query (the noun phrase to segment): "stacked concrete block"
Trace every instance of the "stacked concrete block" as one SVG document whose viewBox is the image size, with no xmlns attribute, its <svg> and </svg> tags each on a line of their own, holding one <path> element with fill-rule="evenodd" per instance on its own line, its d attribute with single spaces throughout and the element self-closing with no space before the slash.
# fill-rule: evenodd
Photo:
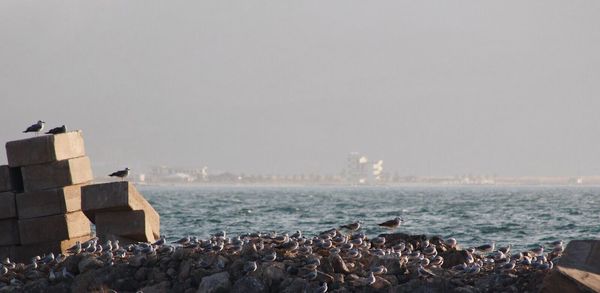
<svg viewBox="0 0 600 293">
<path fill-rule="evenodd" d="M 80 131 L 35 137 L 6 143 L 8 166 L 0 168 L 0 175 L 8 172 L 8 184 L 4 183 L 7 176 L 0 180 L 0 186 L 9 185 L 12 190 L 12 196 L 4 193 L 0 194 L 0 215 L 5 210 L 14 216 L 7 220 L 0 220 L 0 246 L 9 243 L 10 249 L 0 250 L 10 254 L 13 259 L 27 261 L 33 252 L 42 253 L 64 253 L 65 246 L 78 240 L 89 239 L 91 235 L 91 223 L 81 210 L 81 186 L 90 183 L 93 178 L 89 159 L 85 154 L 84 141 Z M 13 205 L 1 204 L 12 201 Z M 10 228 L 11 234 L 3 231 Z"/>
<path fill-rule="evenodd" d="M 158 214 L 153 208 L 136 189 L 134 185 L 125 181 L 90 185 L 82 187 L 82 209 L 91 221 L 95 223 L 97 236 L 104 240 L 118 240 L 122 243 L 139 241 L 152 242 L 159 238 L 160 232 L 160 219 Z"/>
<path fill-rule="evenodd" d="M 6 165 L 4 165 L 0 167 L 0 257 L 3 258 L 9 256 L 13 245 L 14 246 L 20 243 L 19 237 L 18 222 L 16 204 L 16 192 L 19 188 L 17 177 L 19 175 L 15 168 L 11 168 Z"/>
</svg>

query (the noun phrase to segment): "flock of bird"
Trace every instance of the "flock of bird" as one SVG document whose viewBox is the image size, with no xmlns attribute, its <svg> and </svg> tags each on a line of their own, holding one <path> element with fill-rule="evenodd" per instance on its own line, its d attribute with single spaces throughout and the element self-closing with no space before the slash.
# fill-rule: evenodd
<svg viewBox="0 0 600 293">
<path fill-rule="evenodd" d="M 419 241 L 386 241 L 386 237 L 377 237 L 370 239 L 360 231 L 361 221 L 323 232 L 313 237 L 306 237 L 300 230 L 292 234 L 256 233 L 230 237 L 224 231 L 213 235 L 208 240 L 188 235 L 170 244 L 163 235 L 157 242 L 120 245 L 118 241 L 107 241 L 102 245 L 97 237 L 82 243 L 78 242 L 67 251 L 72 255 L 84 253 L 94 255 L 106 266 L 111 266 L 118 262 L 127 262 L 136 257 L 146 257 L 150 255 L 169 255 L 180 249 L 185 249 L 198 255 L 196 266 L 217 272 L 232 268 L 233 262 L 224 260 L 238 259 L 240 275 L 247 275 L 275 262 L 282 262 L 287 274 L 306 279 L 311 285 L 314 292 L 326 292 L 333 281 L 333 273 L 345 275 L 344 284 L 354 287 L 372 286 L 377 282 L 388 282 L 381 278 L 389 272 L 397 275 L 400 267 L 403 274 L 418 278 L 434 277 L 441 272 L 445 253 L 461 250 L 456 240 L 452 238 L 445 240 L 436 237 Z M 490 273 L 515 273 L 519 271 L 551 270 L 564 251 L 563 241 L 551 242 L 549 252 L 542 246 L 526 251 L 514 253 L 510 245 L 497 248 L 495 243 L 465 249 L 466 257 L 458 264 L 442 271 L 459 276 L 465 275 L 474 276 Z M 21 285 L 24 280 L 39 277 L 47 277 L 50 281 L 75 277 L 61 264 L 66 256 L 50 254 L 34 257 L 29 264 L 16 264 L 5 258 L 0 266 L 0 284 Z M 380 223 L 379 226 L 395 229 L 403 222 L 402 218 L 398 217 L 392 220 Z M 322 265 L 326 258 L 330 270 Z"/>
</svg>

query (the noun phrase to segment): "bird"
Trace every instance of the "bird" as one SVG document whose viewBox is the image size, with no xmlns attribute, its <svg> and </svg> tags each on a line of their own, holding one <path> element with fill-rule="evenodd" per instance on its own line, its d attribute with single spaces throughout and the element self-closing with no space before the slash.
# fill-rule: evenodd
<svg viewBox="0 0 600 293">
<path fill-rule="evenodd" d="M 24 131 L 23 132 L 23 133 L 32 132 L 36 133 L 36 135 L 43 130 L 45 123 L 44 121 L 38 120 L 38 122 L 37 123 L 30 126 Z"/>
<path fill-rule="evenodd" d="M 57 134 L 66 133 L 67 131 L 67 129 L 65 125 L 61 125 L 63 126 L 53 128 L 46 132 L 46 134 Z"/>
<path fill-rule="evenodd" d="M 361 225 L 360 221 L 358 221 L 356 222 L 341 226 L 341 228 L 347 229 L 351 231 L 358 231 L 356 230 L 360 229 Z"/>
<path fill-rule="evenodd" d="M 378 224 L 378 226 L 386 227 L 387 228 L 394 229 L 400 226 L 400 224 L 404 221 L 401 217 L 397 217 L 392 220 L 389 220 L 382 223 Z"/>
<path fill-rule="evenodd" d="M 257 270 L 257 265 L 256 261 L 250 261 L 246 263 L 243 268 L 244 272 L 246 272 L 248 274 Z"/>
<path fill-rule="evenodd" d="M 129 175 L 130 168 L 126 168 L 125 169 L 114 172 L 108 175 L 111 177 L 118 177 L 122 180 Z"/>
<path fill-rule="evenodd" d="M 326 282 L 322 282 L 321 285 L 322 286 L 317 287 L 314 292 L 317 293 L 323 293 L 327 292 L 328 288 L 328 286 Z"/>
<path fill-rule="evenodd" d="M 477 250 L 483 253 L 489 253 L 495 250 L 495 241 L 492 241 L 492 244 L 485 244 L 474 248 Z"/>
</svg>

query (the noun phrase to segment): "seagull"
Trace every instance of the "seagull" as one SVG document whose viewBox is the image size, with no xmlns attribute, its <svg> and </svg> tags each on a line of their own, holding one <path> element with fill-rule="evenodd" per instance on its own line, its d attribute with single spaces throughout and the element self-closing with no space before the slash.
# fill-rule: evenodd
<svg viewBox="0 0 600 293">
<path fill-rule="evenodd" d="M 53 128 L 47 132 L 45 133 L 48 134 L 55 134 L 66 133 L 67 131 L 66 126 L 64 125 L 60 126 L 62 127 L 57 127 Z"/>
<path fill-rule="evenodd" d="M 378 224 L 380 226 L 382 226 L 387 228 L 394 229 L 400 226 L 400 225 L 404 220 L 400 217 L 396 217 L 395 219 L 391 220 Z"/>
<path fill-rule="evenodd" d="M 118 177 L 122 180 L 129 175 L 130 168 L 126 168 L 125 169 L 114 172 L 108 175 L 111 177 Z"/>
<path fill-rule="evenodd" d="M 36 135 L 43 130 L 45 122 L 40 120 L 39 119 L 37 123 L 30 126 L 24 131 L 23 132 L 23 133 L 32 132 L 36 133 Z"/>
</svg>

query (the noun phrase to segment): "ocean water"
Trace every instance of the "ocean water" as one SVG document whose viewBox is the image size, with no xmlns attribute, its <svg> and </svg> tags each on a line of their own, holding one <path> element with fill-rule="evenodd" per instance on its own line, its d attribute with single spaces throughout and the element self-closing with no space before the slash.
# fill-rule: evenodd
<svg viewBox="0 0 600 293">
<path fill-rule="evenodd" d="M 514 248 L 521 249 L 529 248 L 555 240 L 592 239 L 600 237 L 600 187 L 457 187 L 270 187 L 236 186 L 217 187 L 211 186 L 139 186 L 138 188 L 161 215 L 161 233 L 172 239 L 188 235 L 203 237 L 222 230 L 234 235 L 251 232 L 293 232 L 300 230 L 309 235 L 358 220 L 363 221 L 363 232 L 372 237 L 388 231 L 375 225 L 401 215 L 405 221 L 397 232 L 455 237 L 462 246 L 467 247 L 496 241 L 500 245 L 512 244 Z"/>
</svg>

